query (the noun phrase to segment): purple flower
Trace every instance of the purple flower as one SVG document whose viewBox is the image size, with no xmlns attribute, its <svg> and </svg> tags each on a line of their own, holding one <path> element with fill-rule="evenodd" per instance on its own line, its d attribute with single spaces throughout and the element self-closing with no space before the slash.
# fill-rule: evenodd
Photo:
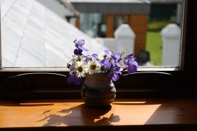
<svg viewBox="0 0 197 131">
<path fill-rule="evenodd" d="M 69 84 L 73 82 L 77 85 L 79 85 L 81 83 L 82 79 L 81 78 L 74 75 L 70 75 L 67 80 L 67 81 Z"/>
<path fill-rule="evenodd" d="M 117 63 L 120 62 L 121 58 L 122 60 L 122 53 L 118 53 L 116 54 L 112 54 L 111 58 L 112 57 L 113 58 L 112 62 L 113 66 L 116 66 Z"/>
<path fill-rule="evenodd" d="M 124 63 L 127 67 L 127 69 L 128 71 L 127 70 L 128 74 L 129 74 L 137 71 L 138 65 L 138 63 L 137 63 L 135 58 L 134 58 L 133 54 L 129 54 L 129 56 L 128 54 L 124 61 Z"/>
<path fill-rule="evenodd" d="M 113 58 L 112 55 L 111 51 L 107 49 L 108 50 L 104 50 L 103 60 L 102 58 L 101 62 L 100 60 L 101 66 L 102 64 L 105 69 L 110 69 L 112 64 L 113 67 L 114 66 L 116 66 L 116 62 L 114 58 L 116 57 Z"/>
<path fill-rule="evenodd" d="M 112 54 L 111 56 L 111 52 L 107 50 L 105 51 L 108 56 L 109 57 L 105 57 L 102 61 L 101 59 L 101 65 L 102 63 L 105 69 L 110 69 L 112 67 L 116 67 L 118 62 L 121 60 L 122 54 L 123 53 Z"/>
<path fill-rule="evenodd" d="M 82 52 L 83 50 L 76 48 L 73 53 L 76 55 L 82 55 Z"/>
<path fill-rule="evenodd" d="M 85 61 L 84 59 L 85 63 L 88 63 L 89 59 L 90 56 L 88 55 L 83 57 L 85 57 Z"/>
<path fill-rule="evenodd" d="M 127 65 L 131 64 L 134 60 L 135 62 L 135 59 L 133 55 L 134 54 L 130 54 L 128 55 L 127 55 L 124 61 L 124 64 Z"/>
<path fill-rule="evenodd" d="M 74 54 L 77 55 L 82 55 L 83 50 L 84 51 L 88 51 L 89 50 L 85 48 L 82 46 L 86 43 L 85 42 L 83 39 L 77 40 L 76 39 L 73 41 L 75 44 L 76 49 L 74 50 Z"/>
<path fill-rule="evenodd" d="M 111 62 L 106 58 L 105 57 L 102 61 L 101 59 L 101 63 L 100 61 L 101 65 L 104 65 L 102 66 L 106 69 L 110 69 L 111 65 Z"/>
<path fill-rule="evenodd" d="M 95 73 L 107 73 L 109 74 L 107 80 L 107 81 L 109 84 L 113 81 L 117 81 L 122 73 L 122 68 L 121 70 L 120 65 L 124 63 L 125 64 L 125 68 L 123 69 L 127 70 L 128 75 L 129 74 L 137 71 L 138 65 L 135 58 L 134 58 L 133 54 L 130 54 L 123 58 L 124 57 L 122 57 L 124 53 L 119 53 L 113 54 L 109 49 L 105 50 L 104 51 L 103 53 L 99 55 L 95 53 L 91 55 L 85 55 L 84 56 L 83 51 L 88 51 L 88 49 L 84 48 L 85 41 L 82 39 L 78 39 L 80 40 L 75 40 L 73 41 L 75 44 L 74 54 L 72 60 L 67 64 L 70 71 L 69 75 L 70 75 L 67 80 L 68 83 L 72 83 L 73 82 L 77 85 L 79 85 L 81 83 L 82 79 L 82 77 L 85 77 L 85 74 L 88 73 L 90 74 Z"/>
<path fill-rule="evenodd" d="M 107 50 L 104 50 L 104 51 L 107 56 L 111 56 L 111 52 L 108 48 Z"/>
<path fill-rule="evenodd" d="M 81 47 L 85 44 L 85 40 L 81 39 L 80 40 L 76 41 L 78 40 L 74 40 L 75 46 L 76 48 L 84 51 L 88 51 L 88 49 L 87 49 L 83 47 Z"/>
<path fill-rule="evenodd" d="M 113 70 L 109 73 L 108 80 L 108 84 L 111 80 L 116 81 L 119 79 L 119 75 L 121 75 L 122 74 L 120 70 L 120 67 L 117 67 L 113 68 Z"/>
<path fill-rule="evenodd" d="M 94 58 L 98 58 L 98 54 L 92 54 L 93 59 Z"/>
<path fill-rule="evenodd" d="M 74 72 L 74 70 L 69 72 L 70 76 L 68 77 L 67 81 L 69 84 L 73 82 L 77 85 L 79 85 L 80 84 L 82 80 L 81 77 L 77 77 Z"/>
<path fill-rule="evenodd" d="M 133 63 L 128 66 L 128 74 L 132 73 L 137 71 L 138 65 L 138 64 L 135 60 L 134 62 L 131 62 Z"/>
</svg>

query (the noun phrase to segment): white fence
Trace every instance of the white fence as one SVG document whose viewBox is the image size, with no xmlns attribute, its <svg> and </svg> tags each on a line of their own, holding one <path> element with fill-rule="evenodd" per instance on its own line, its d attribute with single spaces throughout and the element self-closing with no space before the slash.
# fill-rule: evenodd
<svg viewBox="0 0 197 131">
<path fill-rule="evenodd" d="M 162 58 L 162 65 L 165 66 L 177 66 L 179 65 L 180 53 L 180 30 L 179 26 L 178 26 L 175 24 L 170 24 L 168 25 L 164 28 L 163 28 L 161 32 L 163 45 L 162 44 L 163 49 Z"/>
<path fill-rule="evenodd" d="M 180 27 L 175 24 L 170 24 L 168 25 L 162 29 L 161 33 L 162 39 L 162 66 L 177 66 L 179 65 L 180 47 Z M 134 53 L 134 47 L 135 35 L 133 31 L 130 27 L 130 26 L 126 24 L 123 24 L 118 27 L 118 28 L 114 33 L 115 38 L 103 38 L 102 40 L 105 46 L 110 49 L 114 52 L 121 52 L 122 50 L 126 50 L 128 54 L 129 53 Z"/>
<path fill-rule="evenodd" d="M 123 24 L 121 25 L 120 25 L 114 33 L 115 38 L 106 38 L 102 39 L 104 43 L 104 45 L 112 51 L 116 53 L 119 52 L 123 52 L 121 51 L 126 50 L 126 52 L 130 53 L 134 53 L 134 45 L 135 35 L 133 31 L 128 24 Z"/>
</svg>

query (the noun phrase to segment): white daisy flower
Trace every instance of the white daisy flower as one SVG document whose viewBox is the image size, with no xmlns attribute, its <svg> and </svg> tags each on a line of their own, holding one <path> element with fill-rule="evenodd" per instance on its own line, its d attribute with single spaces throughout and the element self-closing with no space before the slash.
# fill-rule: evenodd
<svg viewBox="0 0 197 131">
<path fill-rule="evenodd" d="M 88 74 L 99 73 L 100 72 L 101 64 L 100 65 L 99 61 L 93 60 L 95 61 L 89 61 L 87 67 L 87 71 L 90 73 Z"/>
<path fill-rule="evenodd" d="M 76 62 L 81 62 L 85 60 L 86 59 L 83 55 L 79 56 L 75 55 L 73 57 Z"/>
<path fill-rule="evenodd" d="M 79 77 L 85 77 L 86 70 L 85 65 L 83 62 L 78 62 L 80 61 L 76 62 L 75 73 L 76 71 L 76 76 Z"/>
<path fill-rule="evenodd" d="M 98 58 L 101 60 L 104 60 L 102 59 L 106 58 L 110 59 L 112 54 L 112 52 L 108 50 L 105 50 L 105 51 L 100 54 L 99 54 Z"/>
</svg>

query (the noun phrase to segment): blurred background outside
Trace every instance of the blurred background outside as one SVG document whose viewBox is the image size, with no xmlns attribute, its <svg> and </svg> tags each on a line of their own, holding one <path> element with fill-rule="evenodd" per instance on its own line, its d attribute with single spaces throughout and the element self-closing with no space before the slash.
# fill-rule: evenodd
<svg viewBox="0 0 197 131">
<path fill-rule="evenodd" d="M 180 38 L 183 13 L 183 4 L 182 0 L 113 0 L 115 1 L 105 0 L 96 1 L 88 0 L 29 0 L 29 2 L 22 0 L 1 0 L 2 10 L 1 20 L 2 44 L 2 66 L 7 67 L 64 67 L 66 64 L 66 59 L 70 59 L 73 48 L 72 41 L 78 38 L 82 38 L 86 40 L 91 49 L 93 48 L 97 49 L 98 44 L 99 49 L 110 48 L 113 52 L 124 50 L 134 53 L 141 67 L 142 66 L 148 66 L 152 67 L 157 66 L 166 66 L 175 67 L 179 66 L 180 53 L 181 43 Z M 41 34 L 36 37 L 36 32 L 32 31 L 36 28 Z M 24 28 L 21 32 L 17 30 L 21 26 Z M 21 8 L 22 6 L 25 11 L 30 13 L 24 13 Z M 52 62 L 58 59 L 60 58 L 59 62 Z M 28 63 L 28 61 L 32 61 L 28 64 L 20 64 L 23 63 Z M 13 43 L 18 41 L 18 45 Z M 33 47 L 29 44 L 34 43 Z M 34 44 L 39 42 L 43 44 Z M 28 56 L 34 59 L 28 59 Z M 49 55 L 51 51 L 53 55 Z M 34 38 L 29 38 L 34 35 Z M 27 30 L 29 27 L 30 31 Z M 56 37 L 52 40 L 55 35 Z"/>
</svg>

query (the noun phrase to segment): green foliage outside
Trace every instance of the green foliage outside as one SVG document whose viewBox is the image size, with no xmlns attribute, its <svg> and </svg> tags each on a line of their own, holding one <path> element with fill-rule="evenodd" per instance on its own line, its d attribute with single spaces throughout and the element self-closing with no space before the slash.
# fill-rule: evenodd
<svg viewBox="0 0 197 131">
<path fill-rule="evenodd" d="M 148 31 L 152 31 L 157 32 L 162 30 L 168 23 L 167 21 L 153 21 L 155 22 L 150 22 L 148 25 Z"/>
<path fill-rule="evenodd" d="M 175 23 L 176 21 L 175 17 L 171 17 L 170 20 L 150 20 L 148 24 L 148 31 L 157 31 L 155 32 L 161 31 L 164 27 L 170 23 Z"/>
<path fill-rule="evenodd" d="M 163 20 L 157 21 L 159 20 L 153 20 L 149 21 L 148 26 L 147 39 L 146 46 L 146 50 L 150 52 L 150 59 L 152 64 L 156 66 L 161 66 L 162 64 L 162 37 L 160 33 L 163 28 L 170 23 L 175 23 L 175 17 L 171 17 L 171 19 L 169 20 Z"/>
<path fill-rule="evenodd" d="M 162 38 L 160 32 L 149 32 L 151 31 L 147 32 L 147 37 L 146 50 L 150 52 L 150 60 L 153 65 L 157 66 L 161 66 L 162 62 Z"/>
</svg>

